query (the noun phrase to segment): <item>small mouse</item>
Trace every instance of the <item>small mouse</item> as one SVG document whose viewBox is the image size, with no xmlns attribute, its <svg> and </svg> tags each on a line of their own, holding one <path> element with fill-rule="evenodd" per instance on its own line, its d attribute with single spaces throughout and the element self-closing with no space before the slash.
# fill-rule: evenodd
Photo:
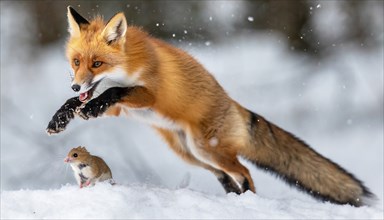
<svg viewBox="0 0 384 220">
<path fill-rule="evenodd" d="M 79 147 L 71 149 L 67 156 L 64 160 L 65 163 L 69 163 L 74 171 L 74 175 L 80 187 L 81 188 L 89 186 L 93 186 L 97 182 L 102 182 L 100 181 L 110 180 L 110 182 L 113 186 L 112 174 L 110 169 L 103 159 L 97 156 L 92 155 L 87 151 L 85 147 Z"/>
</svg>

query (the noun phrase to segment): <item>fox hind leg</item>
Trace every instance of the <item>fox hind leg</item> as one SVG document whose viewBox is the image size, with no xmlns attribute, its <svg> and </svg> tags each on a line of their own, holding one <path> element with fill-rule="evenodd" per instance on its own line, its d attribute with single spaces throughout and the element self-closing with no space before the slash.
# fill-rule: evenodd
<svg viewBox="0 0 384 220">
<path fill-rule="evenodd" d="M 219 181 L 223 186 L 227 193 L 234 192 L 240 194 L 244 192 L 249 190 L 255 193 L 255 189 L 253 181 L 247 168 L 242 165 L 237 159 L 236 155 L 230 156 L 232 155 L 225 155 L 218 152 L 199 152 L 199 157 L 205 156 L 204 161 L 210 161 L 204 166 L 209 166 L 204 168 L 211 170 L 215 174 Z"/>
<path fill-rule="evenodd" d="M 203 161 L 207 164 L 216 169 L 223 171 L 227 175 L 228 175 L 235 181 L 242 192 L 249 190 L 255 192 L 254 184 L 248 169 L 240 163 L 237 157 L 236 151 L 230 147 L 225 147 L 228 145 L 219 144 L 213 148 L 212 147 L 208 140 L 206 143 L 201 144 L 194 140 L 203 140 L 202 138 L 195 138 L 191 132 L 187 138 L 189 140 L 187 141 L 190 146 L 192 153 L 198 160 Z M 224 183 L 227 177 L 219 181 Z M 199 135 L 194 136 L 199 137 Z"/>
<path fill-rule="evenodd" d="M 236 181 L 239 186 L 241 190 L 241 192 L 244 192 L 249 190 L 255 193 L 255 189 L 253 181 L 247 168 L 246 168 L 240 163 L 236 157 L 236 156 L 232 158 L 233 159 L 228 161 L 228 160 L 223 157 L 218 156 L 214 159 L 217 164 L 218 167 L 225 172 L 227 176 L 232 178 Z"/>
<path fill-rule="evenodd" d="M 230 193 L 232 192 L 237 194 L 241 194 L 242 192 L 238 185 L 230 175 L 221 170 L 216 169 L 211 166 L 200 161 L 193 156 L 190 152 L 185 150 L 186 148 L 185 134 L 179 132 L 175 132 L 160 128 L 155 128 L 163 137 L 166 141 L 170 147 L 176 154 L 189 163 L 198 166 L 202 167 L 212 172 L 217 178 L 223 187 L 226 193 Z"/>
<path fill-rule="evenodd" d="M 215 147 L 213 148 L 209 140 L 207 142 L 198 132 L 193 132 L 193 130 L 189 129 L 186 134 L 182 133 L 182 138 L 188 150 L 193 157 L 197 160 L 204 164 L 210 170 L 215 174 L 219 181 L 227 192 L 231 192 L 242 193 L 248 190 L 255 192 L 255 188 L 250 174 L 247 168 L 242 165 L 237 158 L 236 152 L 234 148 L 228 147 L 219 141 L 215 141 Z M 215 169 L 221 171 L 219 174 L 215 173 Z"/>
</svg>

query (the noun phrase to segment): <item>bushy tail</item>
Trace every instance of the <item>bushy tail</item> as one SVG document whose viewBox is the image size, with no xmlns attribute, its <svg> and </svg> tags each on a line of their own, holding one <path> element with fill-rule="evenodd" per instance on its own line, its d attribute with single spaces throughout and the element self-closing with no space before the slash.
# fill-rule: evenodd
<svg viewBox="0 0 384 220">
<path fill-rule="evenodd" d="M 374 195 L 356 178 L 351 174 L 335 163 L 316 152 L 305 143 L 289 133 L 269 122 L 262 117 L 254 113 L 250 112 L 250 130 L 253 144 L 251 152 L 244 152 L 243 156 L 261 168 L 274 173 L 289 184 L 298 188 L 323 201 L 328 201 L 339 204 L 350 204 L 354 206 L 366 205 L 368 200 L 374 198 Z"/>
</svg>

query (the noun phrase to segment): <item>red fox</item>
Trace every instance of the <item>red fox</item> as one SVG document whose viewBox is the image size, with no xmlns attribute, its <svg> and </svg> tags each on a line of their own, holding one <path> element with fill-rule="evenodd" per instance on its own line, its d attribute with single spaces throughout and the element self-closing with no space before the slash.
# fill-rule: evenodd
<svg viewBox="0 0 384 220">
<path fill-rule="evenodd" d="M 247 168 L 238 161 L 238 155 L 258 166 L 274 173 L 289 184 L 298 188 L 321 200 L 338 204 L 365 205 L 367 199 L 375 196 L 358 179 L 335 163 L 319 154 L 293 135 L 268 121 L 263 117 L 248 110 L 229 97 L 212 75 L 197 61 L 184 51 L 151 36 L 139 28 L 128 26 L 124 13 L 115 14 L 106 24 L 99 16 L 89 22 L 72 8 L 68 7 L 68 20 L 70 37 L 67 44 L 67 56 L 74 72 L 72 89 L 80 95 L 69 99 L 54 115 L 47 128 L 48 134 L 57 133 L 64 130 L 71 119 L 77 115 L 85 119 L 108 115 L 116 116 L 125 115 L 139 119 L 150 124 L 165 140 L 173 151 L 186 161 L 209 170 L 217 177 L 227 193 L 233 192 L 239 194 L 249 190 L 256 193 L 253 181 Z"/>
</svg>

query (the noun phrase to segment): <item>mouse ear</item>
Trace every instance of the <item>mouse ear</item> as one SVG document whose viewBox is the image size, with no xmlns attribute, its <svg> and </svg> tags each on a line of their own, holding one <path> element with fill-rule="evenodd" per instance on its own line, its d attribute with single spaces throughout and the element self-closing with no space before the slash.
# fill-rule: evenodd
<svg viewBox="0 0 384 220">
<path fill-rule="evenodd" d="M 81 150 L 87 153 L 89 153 L 85 147 L 83 147 L 85 146 L 81 147 Z"/>
</svg>

